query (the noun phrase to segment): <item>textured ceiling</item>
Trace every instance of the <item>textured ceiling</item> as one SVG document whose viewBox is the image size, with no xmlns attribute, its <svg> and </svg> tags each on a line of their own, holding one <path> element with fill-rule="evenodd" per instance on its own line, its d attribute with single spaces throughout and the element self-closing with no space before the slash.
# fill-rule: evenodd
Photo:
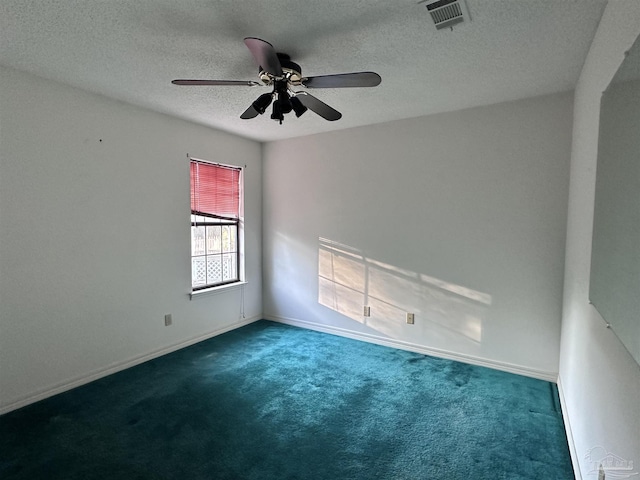
<svg viewBox="0 0 640 480">
<path fill-rule="evenodd" d="M 280 139 L 424 115 L 573 89 L 607 0 L 466 0 L 472 21 L 438 32 L 425 7 L 412 0 L 241 0 L 1 0 L 0 5 L 0 64 L 260 141 Z M 331 123 L 310 112 L 299 118 L 289 113 L 281 126 L 266 114 L 247 121 L 238 117 L 258 95 L 270 91 L 265 87 L 188 87 L 171 85 L 172 78 L 257 80 L 257 69 L 242 39 L 247 36 L 263 38 L 290 55 L 307 76 L 370 70 L 380 73 L 383 84 L 374 88 L 313 90 L 314 95 L 343 113 L 342 119 Z"/>
</svg>

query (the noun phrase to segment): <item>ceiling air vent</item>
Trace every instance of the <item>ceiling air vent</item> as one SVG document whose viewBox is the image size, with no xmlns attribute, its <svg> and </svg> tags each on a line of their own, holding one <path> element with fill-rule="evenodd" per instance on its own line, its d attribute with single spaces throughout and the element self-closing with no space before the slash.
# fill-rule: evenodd
<svg viewBox="0 0 640 480">
<path fill-rule="evenodd" d="M 430 14 L 435 24 L 437 29 L 441 29 L 450 27 L 465 20 L 465 18 L 469 19 L 469 15 L 464 0 L 424 0 L 418 3 L 426 3 L 426 7 Z"/>
</svg>

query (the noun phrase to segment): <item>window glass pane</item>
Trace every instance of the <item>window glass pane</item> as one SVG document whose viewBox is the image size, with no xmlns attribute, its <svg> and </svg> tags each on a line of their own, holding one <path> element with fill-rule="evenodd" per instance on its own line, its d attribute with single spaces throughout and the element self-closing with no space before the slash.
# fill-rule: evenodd
<svg viewBox="0 0 640 480">
<path fill-rule="evenodd" d="M 206 226 L 207 246 L 207 254 L 217 254 L 221 252 L 221 226 Z"/>
<path fill-rule="evenodd" d="M 206 261 L 207 263 L 207 284 L 221 283 L 222 279 L 222 258 L 218 255 L 213 256 L 208 256 Z"/>
<path fill-rule="evenodd" d="M 229 226 L 223 226 L 222 229 L 222 252 L 229 252 L 230 250 L 230 239 Z"/>
<path fill-rule="evenodd" d="M 195 227 L 191 226 L 191 256 L 204 255 L 205 253 L 205 227 Z"/>
<path fill-rule="evenodd" d="M 207 284 L 206 273 L 206 262 L 205 257 L 201 256 L 202 257 L 192 257 L 192 283 L 193 287 L 198 287 L 203 286 Z"/>
<path fill-rule="evenodd" d="M 223 276 L 223 281 L 228 281 L 237 279 L 237 269 L 236 258 L 237 258 L 235 254 L 222 254 Z"/>
<path fill-rule="evenodd" d="M 233 226 L 229 226 L 230 236 L 230 247 L 229 251 L 232 252 L 237 252 L 237 226 L 235 225 L 231 225 Z"/>
</svg>

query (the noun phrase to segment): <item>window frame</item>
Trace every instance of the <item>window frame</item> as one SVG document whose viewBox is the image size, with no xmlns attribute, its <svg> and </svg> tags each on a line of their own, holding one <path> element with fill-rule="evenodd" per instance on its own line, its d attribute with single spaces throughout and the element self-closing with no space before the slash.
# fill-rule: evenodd
<svg viewBox="0 0 640 480">
<path fill-rule="evenodd" d="M 241 167 L 188 157 L 190 162 L 190 194 L 193 198 L 194 194 L 191 168 L 191 164 L 196 163 L 209 165 L 238 171 L 238 203 L 237 208 L 238 214 L 237 218 L 192 210 L 190 214 L 191 222 L 190 230 L 191 236 L 191 294 L 193 295 L 245 283 L 244 278 L 243 253 L 244 247 L 243 237 L 244 177 L 244 169 Z M 218 281 L 210 283 L 207 277 L 207 257 L 219 256 L 221 262 L 225 262 L 223 255 L 233 254 L 233 262 L 235 266 L 235 274 L 232 279 Z M 206 227 L 221 227 L 220 252 L 209 252 Z M 194 286 L 194 259 L 198 257 L 204 257 L 205 265 L 205 284 Z M 204 254 L 194 255 L 194 227 L 205 227 L 204 242 Z M 235 237 L 231 243 L 235 245 L 235 250 L 223 252 L 223 226 L 230 226 L 235 227 Z M 224 279 L 224 273 L 220 276 Z"/>
</svg>

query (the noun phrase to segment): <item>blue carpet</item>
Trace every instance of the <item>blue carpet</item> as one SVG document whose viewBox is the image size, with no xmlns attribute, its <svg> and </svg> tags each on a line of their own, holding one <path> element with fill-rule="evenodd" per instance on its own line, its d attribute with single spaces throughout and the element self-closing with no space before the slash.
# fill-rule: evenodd
<svg viewBox="0 0 640 480">
<path fill-rule="evenodd" d="M 407 480 L 506 479 L 572 479 L 573 475 L 555 386 L 543 381 L 265 321 L 261 321 L 4 415 L 0 417 L 0 479 L 206 479 L 210 480 L 377 479 Z"/>
</svg>

